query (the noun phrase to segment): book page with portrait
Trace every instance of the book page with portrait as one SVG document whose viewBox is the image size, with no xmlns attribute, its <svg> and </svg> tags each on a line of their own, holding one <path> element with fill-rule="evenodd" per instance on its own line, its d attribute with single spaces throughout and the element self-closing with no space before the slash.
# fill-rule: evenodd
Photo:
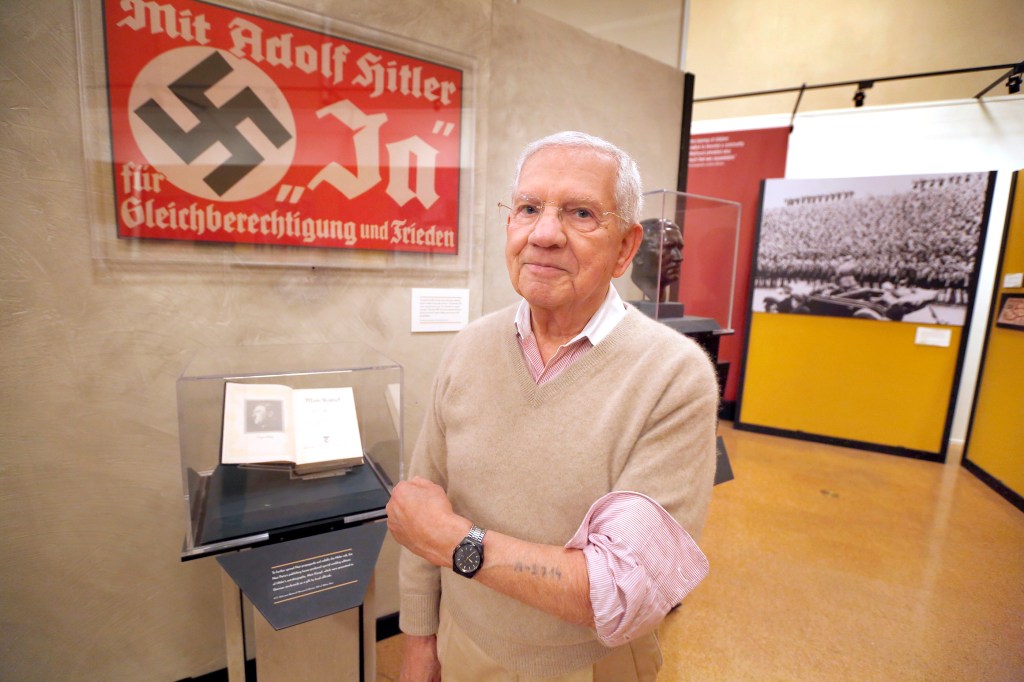
<svg viewBox="0 0 1024 682">
<path fill-rule="evenodd" d="M 277 464 L 293 466 L 297 473 L 362 463 L 363 454 L 352 387 L 309 389 L 292 389 L 288 386 L 273 384 L 246 384 L 226 382 L 221 459 L 221 464 Z"/>
</svg>

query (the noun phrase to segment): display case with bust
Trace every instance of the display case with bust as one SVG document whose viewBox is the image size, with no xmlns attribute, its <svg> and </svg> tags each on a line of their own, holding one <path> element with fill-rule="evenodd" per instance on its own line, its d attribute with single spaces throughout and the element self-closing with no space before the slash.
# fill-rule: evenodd
<svg viewBox="0 0 1024 682">
<path fill-rule="evenodd" d="M 644 231 L 641 245 L 631 264 L 628 277 L 639 292 L 638 296 L 626 296 L 642 312 L 695 339 L 717 360 L 718 337 L 733 333 L 735 278 L 738 250 L 740 203 L 670 190 L 656 190 L 646 193 L 641 223 Z"/>
</svg>

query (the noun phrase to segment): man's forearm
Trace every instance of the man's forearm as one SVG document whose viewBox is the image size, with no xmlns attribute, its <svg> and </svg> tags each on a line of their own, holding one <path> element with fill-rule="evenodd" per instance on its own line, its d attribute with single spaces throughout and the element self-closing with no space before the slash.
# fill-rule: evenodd
<svg viewBox="0 0 1024 682">
<path fill-rule="evenodd" d="M 487 531 L 484 542 L 484 562 L 482 568 L 472 579 L 492 589 L 566 621 L 586 627 L 594 627 L 594 617 L 590 596 L 589 581 L 585 557 L 581 550 L 527 542 L 493 531 Z"/>
<path fill-rule="evenodd" d="M 589 627 L 594 627 L 586 560 L 581 550 L 528 542 L 488 529 L 484 539 L 484 560 L 481 568 L 472 579 L 494 590 L 569 622 Z M 452 553 L 471 527 L 471 521 L 453 512 L 451 505 L 441 487 L 420 477 L 396 484 L 388 508 L 388 524 L 394 538 L 403 546 L 432 564 L 452 571 Z"/>
</svg>

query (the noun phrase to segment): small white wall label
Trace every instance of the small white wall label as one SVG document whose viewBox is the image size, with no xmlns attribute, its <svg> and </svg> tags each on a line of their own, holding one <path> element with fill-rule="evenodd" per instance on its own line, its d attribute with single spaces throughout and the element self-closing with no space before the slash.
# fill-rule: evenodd
<svg viewBox="0 0 1024 682">
<path fill-rule="evenodd" d="M 923 345 L 939 347 L 950 347 L 952 333 L 950 329 L 927 327 L 918 327 L 916 330 L 915 343 L 918 345 Z"/>
<path fill-rule="evenodd" d="M 469 310 L 469 289 L 412 288 L 412 307 L 411 332 L 442 332 L 459 331 L 468 324 Z"/>
</svg>

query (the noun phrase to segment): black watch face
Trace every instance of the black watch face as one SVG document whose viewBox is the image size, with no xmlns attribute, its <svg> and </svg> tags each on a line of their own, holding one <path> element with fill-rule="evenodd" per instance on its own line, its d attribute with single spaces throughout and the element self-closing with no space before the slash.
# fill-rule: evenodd
<svg viewBox="0 0 1024 682">
<path fill-rule="evenodd" d="M 471 574 L 475 572 L 479 569 L 481 562 L 481 555 L 478 547 L 471 543 L 465 543 L 458 546 L 453 557 L 455 567 L 460 573 Z"/>
</svg>

